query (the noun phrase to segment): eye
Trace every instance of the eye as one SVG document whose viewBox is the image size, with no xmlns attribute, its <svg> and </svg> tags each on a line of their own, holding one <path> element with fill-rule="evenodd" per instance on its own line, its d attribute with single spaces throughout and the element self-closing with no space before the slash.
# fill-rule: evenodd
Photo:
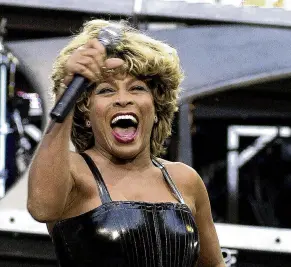
<svg viewBox="0 0 291 267">
<path fill-rule="evenodd" d="M 97 96 L 99 94 L 106 94 L 114 92 L 114 89 L 110 87 L 105 87 L 103 88 L 97 89 L 96 92 Z"/>
<path fill-rule="evenodd" d="M 148 91 L 148 88 L 146 86 L 136 85 L 137 86 L 133 86 L 131 89 L 131 90 L 138 91 Z"/>
</svg>

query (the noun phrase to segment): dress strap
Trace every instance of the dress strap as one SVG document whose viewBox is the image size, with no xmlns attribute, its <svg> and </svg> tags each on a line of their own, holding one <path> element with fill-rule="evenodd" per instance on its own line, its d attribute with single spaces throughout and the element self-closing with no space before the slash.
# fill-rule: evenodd
<svg viewBox="0 0 291 267">
<path fill-rule="evenodd" d="M 185 204 L 185 202 L 180 192 L 173 181 L 167 170 L 163 164 L 156 159 L 154 158 L 152 158 L 152 160 L 153 164 L 161 170 L 164 178 L 167 183 L 171 189 L 174 195 L 181 204 Z"/>
<path fill-rule="evenodd" d="M 109 192 L 105 184 L 102 176 L 99 170 L 94 162 L 91 157 L 87 154 L 83 152 L 84 153 L 80 153 L 80 154 L 84 159 L 89 167 L 94 177 L 97 184 L 100 197 L 102 204 L 110 202 L 112 202 Z"/>
</svg>

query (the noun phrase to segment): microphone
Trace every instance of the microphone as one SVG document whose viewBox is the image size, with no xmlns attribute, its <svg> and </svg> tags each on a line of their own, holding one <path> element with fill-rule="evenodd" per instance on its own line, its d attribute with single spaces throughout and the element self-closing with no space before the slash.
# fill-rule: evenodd
<svg viewBox="0 0 291 267">
<path fill-rule="evenodd" d="M 68 114 L 72 109 L 81 93 L 88 87 L 90 81 L 81 75 L 75 74 L 73 79 L 50 113 L 50 115 L 53 121 L 52 123 L 56 122 L 61 123 L 63 122 Z M 97 37 L 100 43 L 105 47 L 107 55 L 113 54 L 117 46 L 120 42 L 122 37 L 122 32 L 121 27 L 115 26 L 108 26 L 101 29 Z"/>
</svg>

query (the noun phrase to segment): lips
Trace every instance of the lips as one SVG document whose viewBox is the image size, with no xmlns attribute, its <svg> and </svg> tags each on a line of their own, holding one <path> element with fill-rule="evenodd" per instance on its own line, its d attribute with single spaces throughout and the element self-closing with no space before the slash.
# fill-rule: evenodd
<svg viewBox="0 0 291 267">
<path fill-rule="evenodd" d="M 118 113 L 116 114 L 112 117 L 110 125 L 112 129 L 112 133 L 114 137 L 117 142 L 125 144 L 130 143 L 134 141 L 136 136 L 137 136 L 138 130 L 138 121 L 139 123 L 138 116 L 134 113 L 130 112 L 128 113 Z"/>
<path fill-rule="evenodd" d="M 132 121 L 133 123 L 138 124 L 139 118 L 138 120 L 138 116 L 134 113 L 132 112 L 128 112 L 126 113 L 117 113 L 112 117 L 111 122 L 111 126 L 112 128 L 114 124 L 115 124 L 120 120 L 125 120 L 127 119 Z"/>
</svg>

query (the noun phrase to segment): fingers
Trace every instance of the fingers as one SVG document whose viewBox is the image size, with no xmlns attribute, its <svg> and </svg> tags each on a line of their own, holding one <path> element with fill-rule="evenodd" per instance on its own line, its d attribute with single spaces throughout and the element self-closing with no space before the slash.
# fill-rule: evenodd
<svg viewBox="0 0 291 267">
<path fill-rule="evenodd" d="M 104 57 L 105 59 L 106 55 L 106 50 L 104 46 L 95 38 L 90 40 L 82 47 L 87 48 L 92 48 L 98 50 Z"/>
<path fill-rule="evenodd" d="M 64 82 L 66 85 L 71 81 L 74 74 L 79 74 L 85 77 L 90 80 L 95 81 L 100 78 L 101 72 L 102 67 L 104 67 L 104 61 L 106 57 L 106 51 L 103 45 L 96 39 L 89 41 L 84 45 L 75 50 L 70 56 L 66 63 L 65 68 L 65 73 L 67 73 L 64 78 Z"/>
<path fill-rule="evenodd" d="M 104 61 L 106 58 L 106 50 L 104 46 L 96 39 L 91 39 L 93 40 L 90 40 L 84 45 L 79 48 L 78 49 L 81 56 L 90 57 L 92 57 L 97 64 L 98 64 L 100 68 L 103 66 L 104 66 Z"/>
<path fill-rule="evenodd" d="M 125 64 L 125 61 L 119 58 L 108 58 L 110 59 L 106 59 L 104 63 L 105 67 L 108 69 L 114 69 L 120 67 L 124 64 Z"/>
<path fill-rule="evenodd" d="M 67 73 L 65 77 L 63 78 L 61 82 L 66 86 L 68 86 L 68 84 L 72 81 L 74 74 L 72 73 Z"/>
<path fill-rule="evenodd" d="M 72 81 L 74 74 L 79 74 L 94 82 L 99 81 L 104 73 L 105 77 L 108 73 L 112 73 L 120 67 L 125 63 L 123 59 L 117 58 L 112 58 L 106 59 L 106 50 L 104 46 L 96 39 L 90 40 L 84 45 L 75 50 L 71 55 L 67 61 L 65 66 L 65 70 L 66 74 L 63 80 L 64 84 L 67 85 Z"/>
<path fill-rule="evenodd" d="M 101 73 L 101 69 L 102 67 L 94 58 L 87 56 L 82 56 L 84 57 L 79 57 L 81 58 L 76 60 L 78 61 L 76 62 L 79 67 L 79 68 L 82 73 L 80 74 L 84 74 L 83 72 L 85 71 L 83 67 L 87 68 L 90 72 L 92 72 L 96 74 L 96 77 L 99 77 Z M 78 71 L 78 69 L 74 70 L 77 71 Z M 81 70 L 80 68 L 81 66 Z"/>
<path fill-rule="evenodd" d="M 91 69 L 85 65 L 84 65 L 80 63 L 75 63 L 71 68 L 72 73 L 77 74 L 79 74 L 85 77 L 91 81 L 97 81 L 100 77 L 100 72 L 96 72 Z M 64 82 L 65 84 L 65 81 Z"/>
<path fill-rule="evenodd" d="M 81 55 L 79 56 L 87 57 L 91 57 L 96 63 L 99 67 L 105 66 L 104 65 L 104 61 L 106 58 L 106 54 L 101 51 L 97 50 L 96 48 L 92 48 L 80 47 L 78 53 Z"/>
</svg>

